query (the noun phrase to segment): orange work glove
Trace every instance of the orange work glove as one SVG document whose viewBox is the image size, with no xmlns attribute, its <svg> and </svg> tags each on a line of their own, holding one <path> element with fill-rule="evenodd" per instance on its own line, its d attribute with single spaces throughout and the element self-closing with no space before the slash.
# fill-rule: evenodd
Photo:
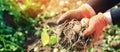
<svg viewBox="0 0 120 52">
<path fill-rule="evenodd" d="M 89 18 L 95 15 L 95 12 L 91 6 L 88 5 L 90 4 L 83 4 L 82 6 L 77 9 L 71 10 L 62 15 L 58 20 L 57 23 L 63 23 L 65 21 L 69 21 L 74 18 L 75 19 L 81 20 L 81 19 L 85 17 Z"/>
<path fill-rule="evenodd" d="M 94 34 L 94 38 L 92 43 L 96 43 L 94 42 L 98 41 L 98 39 L 102 33 L 104 27 L 107 26 L 108 22 L 107 18 L 101 13 L 98 13 L 98 15 L 94 16 L 91 18 L 90 18 L 89 22 L 89 26 L 84 32 L 85 37 L 86 36 L 92 34 Z"/>
</svg>

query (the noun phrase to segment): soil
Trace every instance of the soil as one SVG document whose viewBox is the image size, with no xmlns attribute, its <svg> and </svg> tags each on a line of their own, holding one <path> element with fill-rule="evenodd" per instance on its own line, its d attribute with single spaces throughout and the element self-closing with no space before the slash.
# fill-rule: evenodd
<svg viewBox="0 0 120 52">
<path fill-rule="evenodd" d="M 90 44 L 90 42 L 92 42 L 93 35 L 89 36 L 83 36 L 83 32 L 86 28 L 87 27 L 82 27 L 81 22 L 77 20 L 74 19 L 69 22 L 65 22 L 62 24 L 57 24 L 54 22 L 58 19 L 56 18 L 50 18 L 52 19 L 48 19 L 41 22 L 39 22 L 40 26 L 43 26 L 41 25 L 46 24 L 52 27 L 57 33 L 58 43 L 57 43 L 54 45 L 49 45 L 49 44 L 46 46 L 42 46 L 41 40 L 40 39 L 42 38 L 39 37 L 27 35 L 29 36 L 27 38 L 28 42 L 26 42 L 26 46 L 24 47 L 28 46 L 27 47 L 26 51 L 29 52 L 33 52 L 35 49 L 36 48 L 38 52 L 55 52 L 53 51 L 57 50 L 57 52 L 62 51 L 62 48 L 64 50 L 65 48 L 65 50 L 70 52 L 77 51 L 81 51 L 85 52 L 86 50 L 85 51 L 86 46 Z M 78 25 L 79 27 L 80 28 L 78 32 L 74 30 L 76 29 L 73 28 L 77 27 Z M 32 37 L 36 37 L 37 38 L 32 38 Z M 30 38 L 32 39 L 29 39 Z"/>
</svg>

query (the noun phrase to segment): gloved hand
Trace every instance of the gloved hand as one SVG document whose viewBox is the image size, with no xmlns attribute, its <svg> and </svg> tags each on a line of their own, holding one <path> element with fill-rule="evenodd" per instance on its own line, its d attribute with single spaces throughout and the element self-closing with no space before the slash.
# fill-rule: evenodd
<svg viewBox="0 0 120 52">
<path fill-rule="evenodd" d="M 65 21 L 70 21 L 71 19 L 75 19 L 80 20 L 85 17 L 89 18 L 95 15 L 95 11 L 93 10 L 91 6 L 88 5 L 90 4 L 83 4 L 82 6 L 77 9 L 71 10 L 62 15 L 58 20 L 57 23 L 59 23 L 59 24 L 64 22 Z"/>
<path fill-rule="evenodd" d="M 96 43 L 94 42 L 98 41 L 98 39 L 102 33 L 104 27 L 107 26 L 108 22 L 107 17 L 105 17 L 102 13 L 98 13 L 98 15 L 94 16 L 91 18 L 90 17 L 89 24 L 88 28 L 84 31 L 84 35 L 87 36 L 91 34 L 95 35 L 94 36 L 94 38 L 93 42 L 90 43 Z"/>
</svg>

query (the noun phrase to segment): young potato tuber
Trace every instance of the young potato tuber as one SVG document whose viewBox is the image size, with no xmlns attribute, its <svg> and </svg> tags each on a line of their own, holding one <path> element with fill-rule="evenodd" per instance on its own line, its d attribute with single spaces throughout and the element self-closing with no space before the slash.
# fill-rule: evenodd
<svg viewBox="0 0 120 52">
<path fill-rule="evenodd" d="M 79 32 L 81 29 L 81 27 L 85 27 L 84 28 L 88 27 L 89 21 L 89 19 L 88 18 L 84 18 L 79 22 L 82 24 L 74 24 L 73 29 L 76 33 L 80 33 Z"/>
<path fill-rule="evenodd" d="M 82 24 L 75 24 L 73 28 L 73 29 L 76 33 L 80 33 L 79 32 L 82 27 L 86 27 L 84 28 L 88 27 L 89 21 L 89 19 L 88 18 L 84 18 L 79 22 Z"/>
<path fill-rule="evenodd" d="M 80 29 L 81 29 L 81 25 L 80 24 L 76 24 L 73 26 L 73 30 L 77 33 L 79 33 Z"/>
<path fill-rule="evenodd" d="M 84 27 L 88 27 L 89 23 L 89 19 L 88 18 L 84 18 L 80 21 L 83 28 Z"/>
</svg>

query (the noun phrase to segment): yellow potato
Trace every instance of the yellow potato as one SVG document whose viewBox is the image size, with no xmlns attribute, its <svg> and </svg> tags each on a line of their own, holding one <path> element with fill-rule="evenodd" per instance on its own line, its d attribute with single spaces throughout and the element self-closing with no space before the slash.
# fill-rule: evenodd
<svg viewBox="0 0 120 52">
<path fill-rule="evenodd" d="M 89 23 L 89 19 L 88 18 L 84 18 L 80 21 L 83 28 L 84 27 L 88 27 Z"/>
<path fill-rule="evenodd" d="M 79 33 L 79 32 L 81 28 L 82 27 L 78 24 L 75 24 L 75 26 L 73 28 L 74 31 L 78 33 Z"/>
</svg>

